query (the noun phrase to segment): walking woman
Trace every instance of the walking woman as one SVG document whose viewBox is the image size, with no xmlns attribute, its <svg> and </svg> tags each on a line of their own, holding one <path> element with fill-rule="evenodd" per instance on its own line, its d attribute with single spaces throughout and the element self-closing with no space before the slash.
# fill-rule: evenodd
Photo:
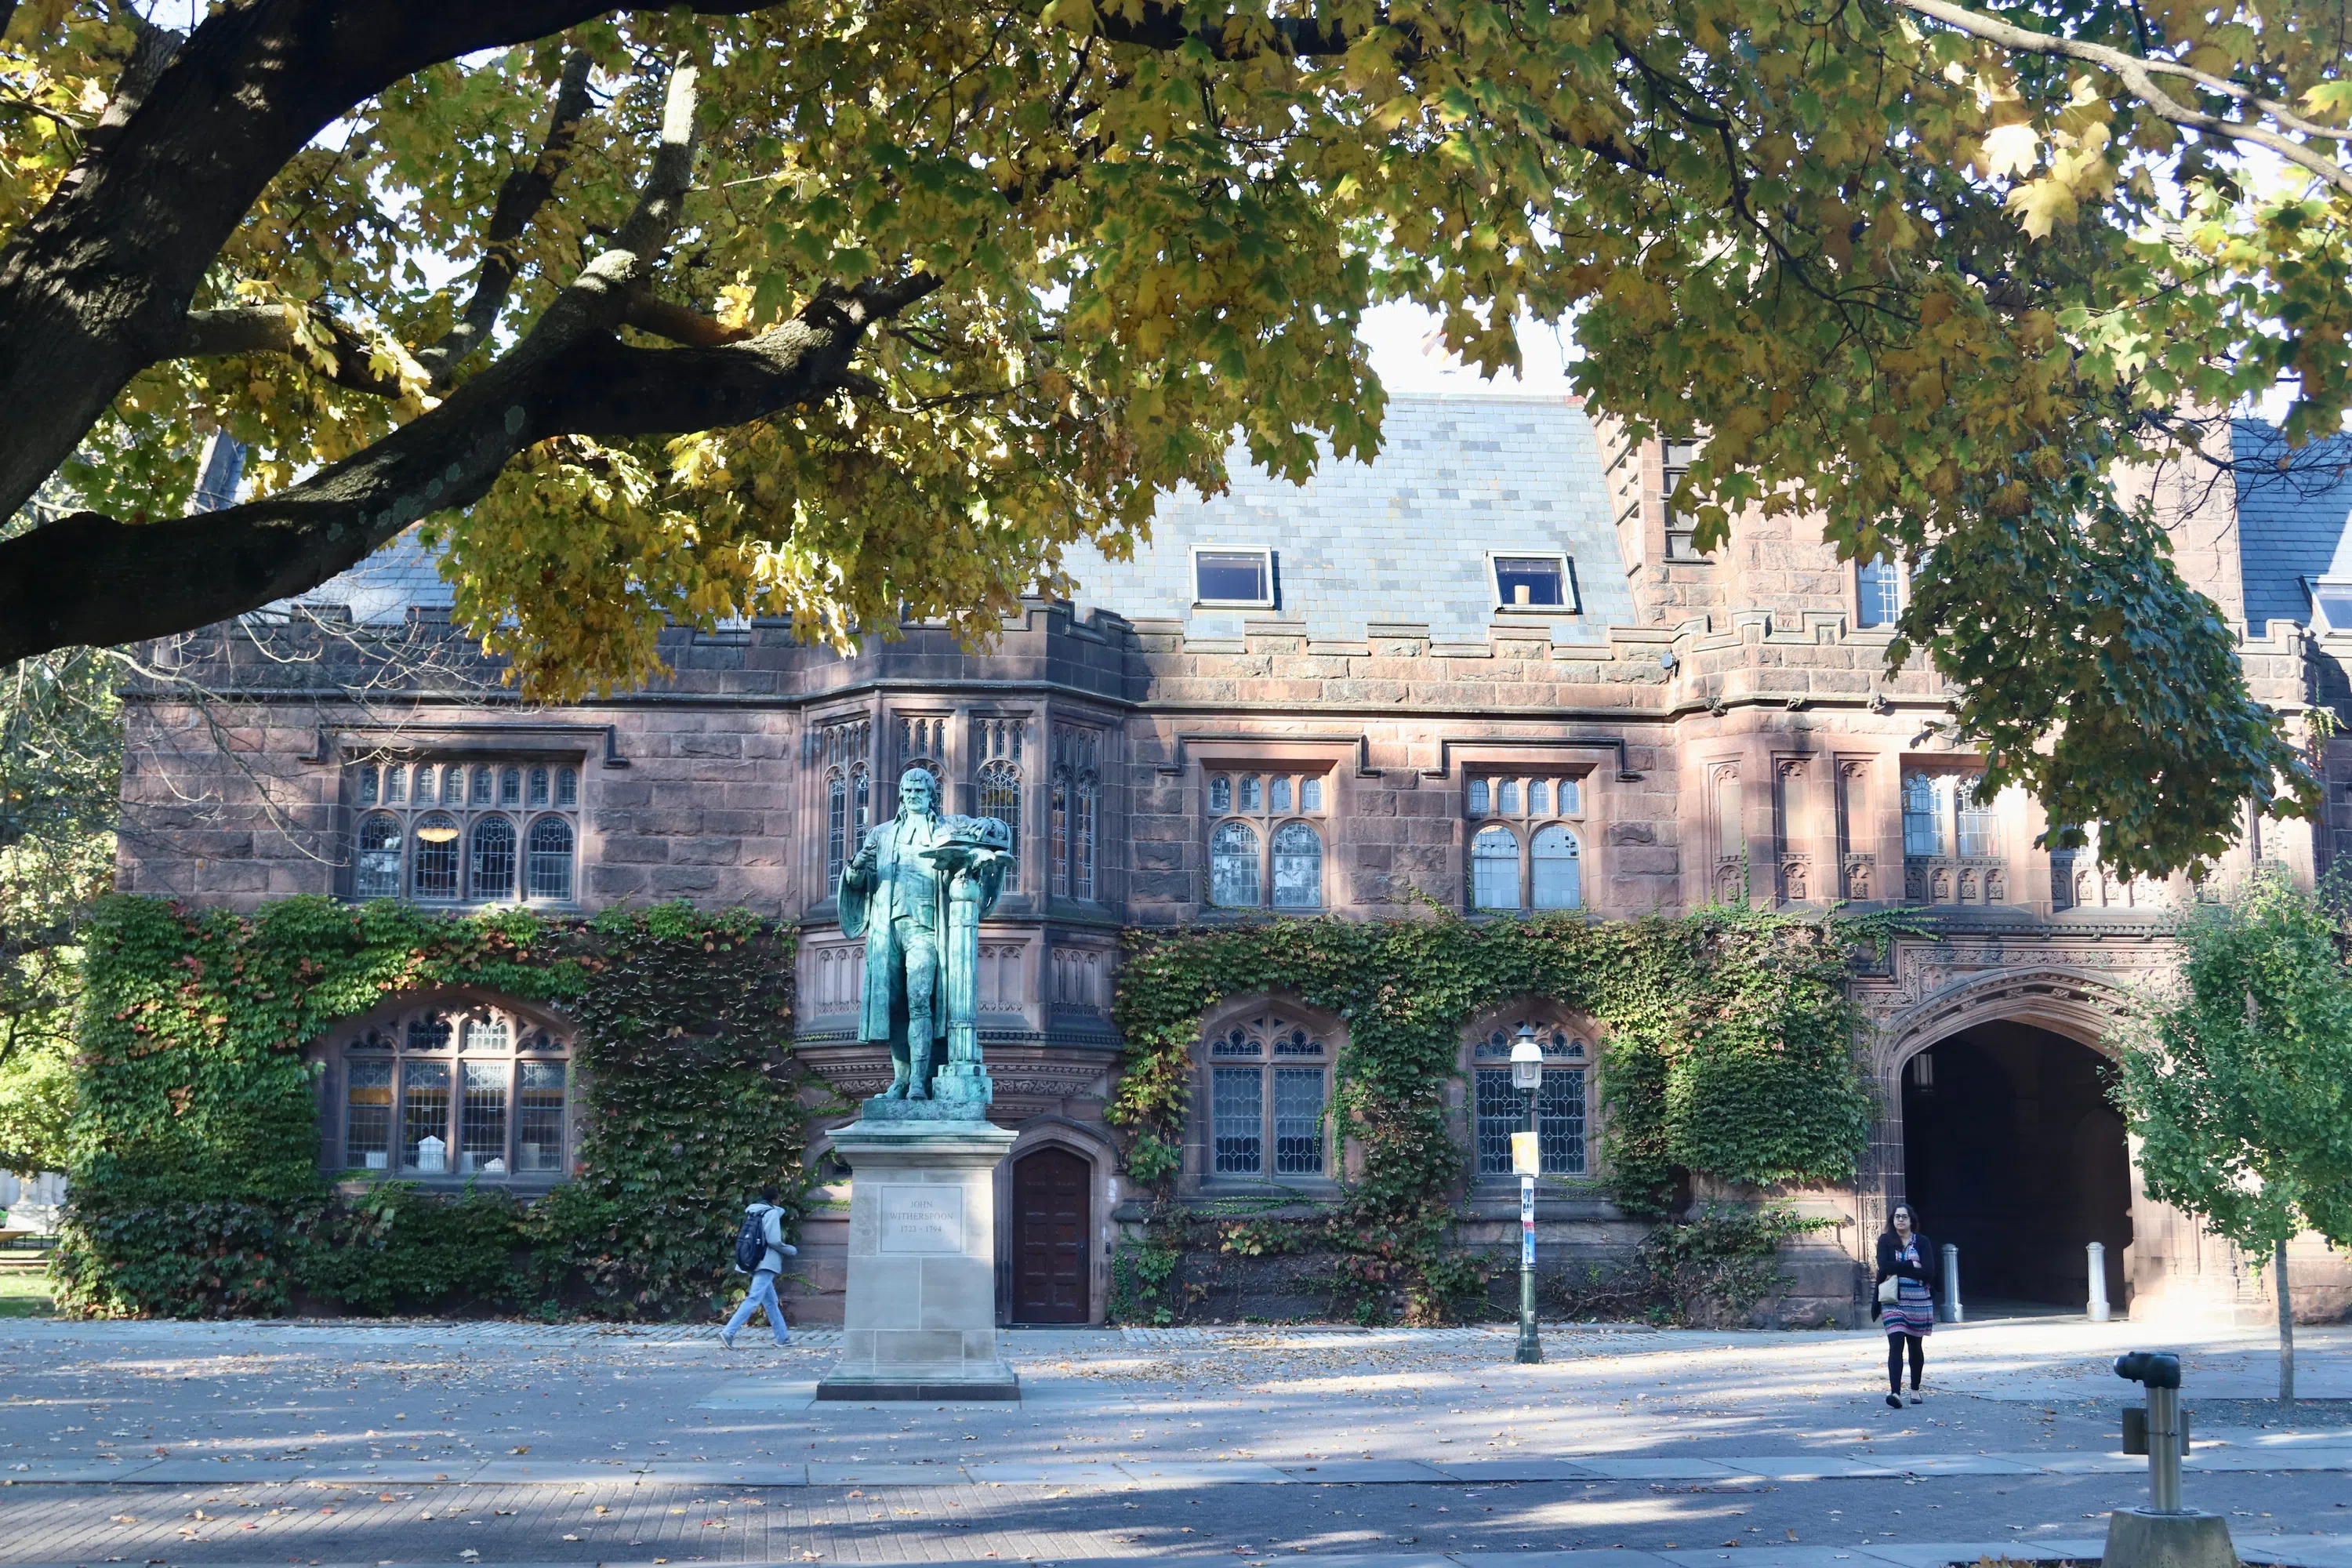
<svg viewBox="0 0 2352 1568">
<path fill-rule="evenodd" d="M 1917 1231 L 1915 1213 L 1907 1204 L 1896 1205 L 1890 1215 L 1889 1228 L 1879 1237 L 1876 1247 L 1876 1290 L 1872 1312 L 1880 1319 L 1888 1341 L 1887 1371 L 1890 1389 L 1885 1401 L 1890 1407 L 1902 1408 L 1902 1364 L 1907 1349 L 1912 1405 L 1920 1405 L 1925 1339 L 1933 1330 L 1938 1255 L 1930 1240 Z"/>
</svg>

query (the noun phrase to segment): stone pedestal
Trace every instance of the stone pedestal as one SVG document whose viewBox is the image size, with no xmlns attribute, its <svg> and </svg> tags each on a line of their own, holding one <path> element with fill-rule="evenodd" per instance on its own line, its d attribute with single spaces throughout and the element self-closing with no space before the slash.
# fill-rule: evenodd
<svg viewBox="0 0 2352 1568">
<path fill-rule="evenodd" d="M 817 1386 L 819 1401 L 1018 1399 L 1018 1378 L 1003 1362 L 997 1346 L 993 1174 L 1017 1134 L 984 1121 L 940 1120 L 934 1101 L 924 1115 L 883 1121 L 867 1116 L 833 1134 L 833 1145 L 851 1165 L 851 1201 L 842 1351 L 838 1363 Z"/>
<path fill-rule="evenodd" d="M 2239 1562 L 2224 1518 L 2193 1510 L 2167 1513 L 2137 1509 L 2117 1509 L 2110 1515 L 2110 1527 L 2103 1557 L 2104 1568 L 2238 1568 Z"/>
</svg>

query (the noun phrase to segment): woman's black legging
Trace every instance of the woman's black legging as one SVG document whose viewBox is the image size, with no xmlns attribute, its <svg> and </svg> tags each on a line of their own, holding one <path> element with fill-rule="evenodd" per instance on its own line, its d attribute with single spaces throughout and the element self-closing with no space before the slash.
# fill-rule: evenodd
<svg viewBox="0 0 2352 1568">
<path fill-rule="evenodd" d="M 1900 1393 L 1902 1389 L 1901 1375 L 1905 1346 L 1908 1347 L 1911 1388 L 1915 1393 L 1919 1389 L 1924 1367 L 1924 1340 L 1922 1336 L 1896 1332 L 1888 1334 L 1887 1371 L 1891 1392 Z"/>
</svg>

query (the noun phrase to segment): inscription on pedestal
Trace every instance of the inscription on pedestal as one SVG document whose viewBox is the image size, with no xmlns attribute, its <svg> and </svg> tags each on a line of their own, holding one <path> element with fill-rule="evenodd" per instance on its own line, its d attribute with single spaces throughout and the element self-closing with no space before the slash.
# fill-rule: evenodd
<svg viewBox="0 0 2352 1568">
<path fill-rule="evenodd" d="M 879 1250 L 884 1253 L 961 1253 L 964 1244 L 963 1191 L 959 1187 L 886 1186 L 880 1194 Z"/>
</svg>

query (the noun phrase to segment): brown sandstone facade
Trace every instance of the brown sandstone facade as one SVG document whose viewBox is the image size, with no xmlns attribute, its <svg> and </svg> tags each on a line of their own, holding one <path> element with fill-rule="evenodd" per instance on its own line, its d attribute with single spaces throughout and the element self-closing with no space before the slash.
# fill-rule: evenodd
<svg viewBox="0 0 2352 1568">
<path fill-rule="evenodd" d="M 1005 1313 L 1046 1299 L 1018 1250 L 1020 1206 L 1076 1172 L 1085 1246 L 1051 1267 L 1080 1276 L 1079 1315 L 1100 1320 L 1126 1190 L 1101 1114 L 1118 1059 L 1111 1007 L 1121 929 L 1319 911 L 1349 919 L 1419 919 L 1424 903 L 1475 912 L 1479 831 L 1507 827 L 1525 903 L 1537 834 L 1572 844 L 1578 903 L 1604 919 L 1740 898 L 1791 909 L 1918 906 L 1937 930 L 1857 978 L 1884 1114 L 1857 1188 L 1797 1195 L 1841 1222 L 1828 1242 L 1799 1254 L 1786 1318 L 1852 1320 L 1857 1269 L 1893 1199 L 1920 1191 L 1931 1158 L 1984 1212 L 1930 1232 L 1963 1241 L 1963 1278 L 1998 1280 L 1996 1294 L 2081 1300 L 2084 1240 L 2107 1240 L 2118 1310 L 2259 1308 L 2261 1289 L 2238 1260 L 2128 1181 L 2121 1136 L 2075 1067 L 2134 984 L 2166 972 L 2169 913 L 2187 889 L 2121 885 L 2032 847 L 2046 825 L 2022 796 L 1970 802 L 1971 757 L 1943 739 L 1944 692 L 1916 663 L 1891 675 L 1854 573 L 1799 521 L 1751 520 L 1717 561 L 1672 558 L 1660 447 L 1629 448 L 1582 420 L 1606 513 L 1562 551 L 1592 603 L 1606 573 L 1619 610 L 1573 635 L 1491 604 L 1476 640 L 1440 635 L 1408 596 L 1373 605 L 1351 637 L 1278 603 L 1218 626 L 1153 602 L 1086 611 L 1038 603 L 981 652 L 918 626 L 845 658 L 799 646 L 780 625 L 667 638 L 675 678 L 657 689 L 555 710 L 518 706 L 428 605 L 396 622 L 322 617 L 253 636 L 223 630 L 175 650 L 205 696 L 159 689 L 131 704 L 121 884 L 126 890 L 243 908 L 299 892 L 358 898 L 373 889 L 361 839 L 371 816 L 425 821 L 415 800 L 389 804 L 389 769 L 480 779 L 525 841 L 543 816 L 574 836 L 562 908 L 678 898 L 749 907 L 803 923 L 798 1027 L 804 1058 L 846 1094 L 878 1089 L 887 1063 L 852 1039 L 859 955 L 834 927 L 829 873 L 859 823 L 887 817 L 905 766 L 934 768 L 954 809 L 1013 815 L 1023 869 L 983 933 L 981 1008 L 1001 1122 L 1022 1132 L 1001 1185 Z M 1326 1192 L 1345 1172 L 1343 1147 L 1318 1172 L 1221 1176 L 1209 1121 L 1210 1042 L 1269 1017 L 1336 1050 L 1345 1028 L 1277 996 L 1235 998 L 1202 1022 L 1202 1124 L 1187 1144 L 1186 1193 Z M 2273 621 L 2242 644 L 2258 692 L 2293 712 L 2335 676 L 2332 651 L 2300 626 Z M 1995 1191 L 1957 1153 L 1997 1110 L 2002 1147 L 2069 1173 L 2063 1218 L 2014 1231 L 2035 1195 Z M 1546 1204 L 1541 1235 L 1553 1260 L 1622 1251 L 1639 1232 L 1597 1199 Z M 2241 605 L 2224 496 L 2179 516 L 2183 559 L 2226 606 Z M 1464 1146 L 1475 1146 L 1475 1045 L 1523 1016 L 1580 1036 L 1606 1073 L 1606 1040 L 1537 997 L 1465 1029 Z M 2352 825 L 2352 799 L 2332 784 L 2326 833 L 2263 825 L 2258 851 L 2312 873 Z M 800 1311 L 838 1313 L 838 1225 L 813 1224 Z M 1517 1195 L 1473 1177 L 1464 1208 L 1465 1238 L 1501 1239 Z M 1927 1055 L 1979 1121 L 1927 1130 L 1945 1104 L 1915 1060 Z M 2306 1310 L 2335 1315 L 2350 1300 L 2342 1274 L 2314 1266 Z M 1240 872 L 1244 827 L 1259 907 L 1221 909 L 1211 894 Z M 486 804 L 478 795 L 441 811 L 468 833 Z M 542 812 L 522 797 L 551 778 Z M 2352 745 L 2328 764 L 2352 776 Z"/>
</svg>

